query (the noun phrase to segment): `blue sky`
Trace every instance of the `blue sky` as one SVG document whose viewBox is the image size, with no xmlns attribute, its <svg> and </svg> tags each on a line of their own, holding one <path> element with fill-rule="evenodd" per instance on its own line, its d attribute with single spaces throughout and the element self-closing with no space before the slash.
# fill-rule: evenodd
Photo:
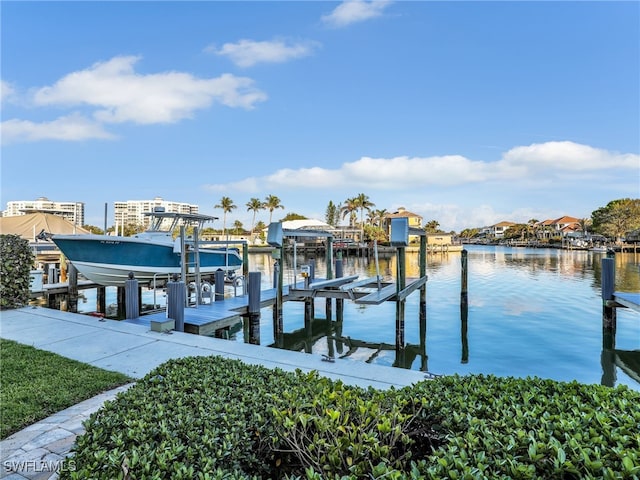
<svg viewBox="0 0 640 480">
<path fill-rule="evenodd" d="M 378 208 L 392 212 L 401 207 L 438 222 L 446 231 L 488 225 L 504 220 L 519 222 L 569 215 L 582 218 L 615 198 L 640 197 L 640 2 L 430 2 L 210 1 L 188 2 L 47 2 L 1 1 L 2 148 L 2 210 L 10 200 L 32 200 L 43 195 L 54 201 L 85 201 L 87 223 L 102 226 L 107 202 L 111 226 L 114 201 L 163 199 L 198 204 L 201 212 L 222 217 L 222 211 L 213 207 L 226 195 L 239 207 L 227 216 L 227 225 L 238 219 L 250 228 L 252 214 L 245 209 L 249 199 L 277 195 L 286 209 L 275 212 L 274 220 L 292 212 L 323 220 L 329 200 L 338 204 L 363 192 Z M 268 211 L 257 218 L 268 222 Z"/>
</svg>

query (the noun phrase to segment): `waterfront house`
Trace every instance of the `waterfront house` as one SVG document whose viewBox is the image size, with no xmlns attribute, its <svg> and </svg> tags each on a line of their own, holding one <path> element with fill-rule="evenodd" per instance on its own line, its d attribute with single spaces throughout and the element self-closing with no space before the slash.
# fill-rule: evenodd
<svg viewBox="0 0 640 480">
<path fill-rule="evenodd" d="M 391 224 L 392 219 L 397 218 L 407 218 L 409 228 L 422 228 L 422 221 L 423 217 L 419 215 L 406 210 L 404 207 L 400 207 L 396 212 L 390 213 L 385 215 L 382 220 L 382 227 L 390 238 L 391 234 Z M 413 242 L 418 241 L 419 237 L 409 235 L 409 243 Z"/>
<path fill-rule="evenodd" d="M 507 221 L 503 221 L 496 224 L 482 228 L 481 232 L 485 237 L 498 239 L 503 238 L 505 233 L 508 229 L 516 224 L 512 222 Z"/>
</svg>

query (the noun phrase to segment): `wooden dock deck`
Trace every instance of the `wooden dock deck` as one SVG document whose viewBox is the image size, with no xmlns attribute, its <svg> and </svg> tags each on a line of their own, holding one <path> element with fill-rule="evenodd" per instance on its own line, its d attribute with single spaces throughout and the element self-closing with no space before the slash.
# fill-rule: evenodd
<svg viewBox="0 0 640 480">
<path fill-rule="evenodd" d="M 242 320 L 242 316 L 248 314 L 248 295 L 240 295 L 200 305 L 184 308 L 184 332 L 208 336 L 212 336 L 219 330 L 233 326 Z M 162 322 L 168 319 L 165 310 L 159 312 L 143 315 L 135 319 L 128 319 L 123 321 L 140 325 L 150 326 L 152 322 Z M 274 305 L 276 297 L 276 289 L 262 290 L 260 306 L 262 308 Z M 289 292 L 286 286 L 283 290 L 283 297 Z"/>
<path fill-rule="evenodd" d="M 359 280 L 357 275 L 330 279 L 317 279 L 306 285 L 302 282 L 292 285 L 284 285 L 282 291 L 282 301 L 300 301 L 315 298 L 326 298 L 349 299 L 358 303 L 376 305 L 393 299 L 398 295 L 396 285 L 382 282 L 381 278 L 374 277 Z M 185 308 L 184 313 L 184 332 L 209 336 L 216 335 L 217 331 L 231 327 L 242 321 L 242 317 L 249 314 L 249 295 L 245 294 Z M 127 319 L 122 321 L 151 327 L 153 322 L 160 324 L 168 320 L 166 310 L 145 314 L 134 319 Z M 276 303 L 277 289 L 273 288 L 260 291 L 260 308 L 272 306 Z M 403 297 L 425 283 L 427 276 L 419 279 L 414 279 L 403 292 Z"/>
</svg>

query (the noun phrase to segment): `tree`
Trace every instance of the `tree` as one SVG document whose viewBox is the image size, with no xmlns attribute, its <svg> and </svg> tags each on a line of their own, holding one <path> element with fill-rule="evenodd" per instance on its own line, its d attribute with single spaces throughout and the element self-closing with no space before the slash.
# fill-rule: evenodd
<svg viewBox="0 0 640 480">
<path fill-rule="evenodd" d="M 532 218 L 527 223 L 527 237 L 534 236 L 532 237 L 537 238 L 537 232 L 539 224 L 539 220 Z"/>
<path fill-rule="evenodd" d="M 479 228 L 469 228 L 462 230 L 460 233 L 460 237 L 465 238 L 472 238 L 476 236 L 479 232 Z"/>
<path fill-rule="evenodd" d="M 584 235 L 586 236 L 589 227 L 591 226 L 592 222 L 590 218 L 583 218 L 579 220 L 579 222 L 580 228 Z"/>
<path fill-rule="evenodd" d="M 618 242 L 628 232 L 640 228 L 640 199 L 635 199 L 626 198 L 611 201 L 606 206 L 593 211 L 591 216 L 592 222 L 592 230 L 610 238 L 615 238 Z"/>
<path fill-rule="evenodd" d="M 364 211 L 371 211 L 369 210 L 376 205 L 370 201 L 368 196 L 363 193 L 360 193 L 354 198 L 356 207 L 360 212 L 360 224 L 362 229 L 364 225 Z"/>
<path fill-rule="evenodd" d="M 281 220 L 283 221 L 302 220 L 304 220 L 308 218 L 304 216 L 293 212 L 289 213 Z"/>
<path fill-rule="evenodd" d="M 337 227 L 339 223 L 340 217 L 340 205 L 337 206 L 330 200 L 325 213 L 325 222 L 333 227 Z"/>
<path fill-rule="evenodd" d="M 270 213 L 269 220 L 269 224 L 272 224 L 272 219 L 273 211 L 279 208 L 284 209 L 285 207 L 281 204 L 281 200 L 277 196 L 273 195 L 268 195 L 264 204 L 264 208 L 266 208 Z"/>
<path fill-rule="evenodd" d="M 506 239 L 515 239 L 519 238 L 519 239 L 523 240 L 527 231 L 528 233 L 528 224 L 514 224 L 505 230 L 503 238 Z"/>
<path fill-rule="evenodd" d="M 238 235 L 242 233 L 244 229 L 243 227 L 243 223 L 239 220 L 235 220 L 233 226 L 234 224 L 234 230 L 233 230 L 235 235 Z"/>
<path fill-rule="evenodd" d="M 344 203 L 340 208 L 342 220 L 348 215 L 349 217 L 349 226 L 352 227 L 354 226 L 356 217 L 355 215 L 358 208 L 358 206 L 356 198 L 347 198 Z"/>
<path fill-rule="evenodd" d="M 376 240 L 379 242 L 384 242 L 388 241 L 388 237 L 386 232 L 379 226 L 371 225 L 364 225 L 364 234 L 367 239 L 372 240 Z"/>
<path fill-rule="evenodd" d="M 435 220 L 428 221 L 425 225 L 424 229 L 426 233 L 438 233 L 440 232 L 439 227 L 439 222 Z"/>
<path fill-rule="evenodd" d="M 387 214 L 388 213 L 386 209 L 377 209 L 373 210 L 370 210 L 368 215 L 369 219 L 369 222 L 371 225 L 381 227 L 382 225 L 382 221 Z"/>
<path fill-rule="evenodd" d="M 247 211 L 253 211 L 253 214 L 251 226 L 251 232 L 249 233 L 254 233 L 256 216 L 259 211 L 265 209 L 265 204 L 257 198 L 254 197 L 249 200 L 246 205 L 247 207 Z"/>
<path fill-rule="evenodd" d="M 95 234 L 104 234 L 105 232 L 100 228 L 96 226 L 90 225 L 84 225 L 81 227 L 89 231 L 90 233 Z"/>
<path fill-rule="evenodd" d="M 226 215 L 231 212 L 237 207 L 234 203 L 229 197 L 223 196 L 220 201 L 221 202 L 213 207 L 216 208 L 221 208 L 223 211 L 223 236 L 226 232 Z"/>
</svg>

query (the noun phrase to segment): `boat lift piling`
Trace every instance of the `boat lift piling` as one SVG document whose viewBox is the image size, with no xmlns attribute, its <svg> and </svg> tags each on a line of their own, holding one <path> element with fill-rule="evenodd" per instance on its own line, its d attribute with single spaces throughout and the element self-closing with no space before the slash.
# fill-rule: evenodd
<svg viewBox="0 0 640 480">
<path fill-rule="evenodd" d="M 248 285 L 248 334 L 250 344 L 259 345 L 260 343 L 260 313 L 261 291 L 261 272 L 250 272 L 248 278 L 249 278 Z"/>
<path fill-rule="evenodd" d="M 468 328 L 468 253 L 466 249 L 463 249 L 461 253 L 461 293 L 460 300 L 461 322 L 461 338 L 462 350 L 461 363 L 464 364 L 468 363 L 469 352 L 468 347 L 468 334 L 467 336 Z"/>
</svg>

